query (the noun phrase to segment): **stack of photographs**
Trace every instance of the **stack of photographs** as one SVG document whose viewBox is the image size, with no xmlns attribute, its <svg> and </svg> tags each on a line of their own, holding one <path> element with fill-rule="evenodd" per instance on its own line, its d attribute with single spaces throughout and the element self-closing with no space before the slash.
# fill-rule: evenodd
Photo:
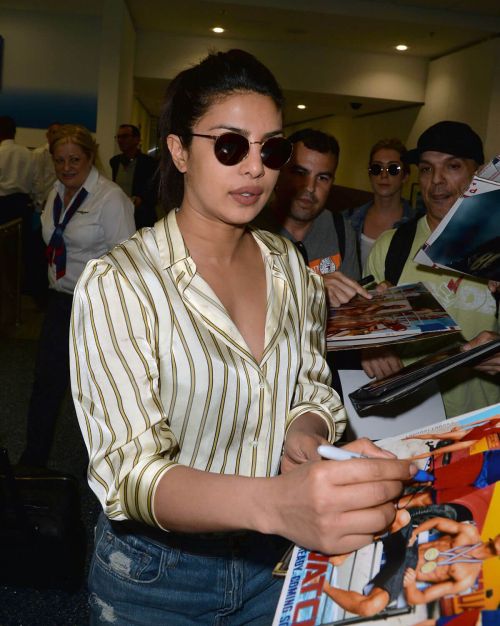
<svg viewBox="0 0 500 626">
<path fill-rule="evenodd" d="M 461 331 L 459 327 L 443 308 L 429 290 L 421 283 L 415 283 L 390 288 L 381 293 L 370 291 L 372 298 L 367 299 L 357 295 L 350 302 L 331 309 L 327 325 L 327 349 L 332 350 L 360 348 L 414 340 Z"/>
</svg>

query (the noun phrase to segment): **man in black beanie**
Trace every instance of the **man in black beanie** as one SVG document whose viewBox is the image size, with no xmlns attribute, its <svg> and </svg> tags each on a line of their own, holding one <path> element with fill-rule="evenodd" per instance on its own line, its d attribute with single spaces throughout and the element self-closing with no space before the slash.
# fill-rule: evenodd
<svg viewBox="0 0 500 626">
<path fill-rule="evenodd" d="M 367 261 L 365 273 L 373 274 L 378 283 L 398 284 L 423 282 L 462 329 L 463 337 L 474 345 L 493 337 L 498 331 L 495 297 L 485 280 L 460 274 L 444 269 L 419 266 L 412 259 L 456 201 L 468 187 L 476 170 L 484 161 L 482 140 L 468 124 L 454 121 L 442 121 L 425 130 L 418 140 L 417 147 L 407 153 L 407 161 L 418 166 L 420 188 L 427 212 L 423 217 L 403 225 L 396 230 L 386 231 L 376 242 Z M 450 417 L 500 402 L 499 368 L 493 362 L 489 370 L 484 367 L 480 370 L 462 367 L 439 377 L 438 382 L 445 406 L 446 414 Z M 363 369 L 371 377 L 382 378 L 399 370 L 403 364 L 402 358 L 414 360 L 435 352 L 450 342 L 445 338 L 412 343 L 395 349 L 374 349 L 364 352 L 362 360 Z M 487 371 L 495 375 L 488 377 Z M 392 241 L 398 241 L 398 247 Z"/>
</svg>

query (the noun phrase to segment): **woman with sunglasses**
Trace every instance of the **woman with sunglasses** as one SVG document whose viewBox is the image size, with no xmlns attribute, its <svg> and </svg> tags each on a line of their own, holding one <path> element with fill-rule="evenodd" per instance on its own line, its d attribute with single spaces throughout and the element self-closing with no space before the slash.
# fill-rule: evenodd
<svg viewBox="0 0 500 626">
<path fill-rule="evenodd" d="M 363 268 L 368 255 L 376 240 L 384 231 L 396 227 L 414 217 L 416 212 L 402 196 L 402 188 L 409 175 L 409 166 L 404 164 L 404 157 L 406 153 L 406 148 L 399 139 L 382 139 L 373 146 L 370 152 L 368 172 L 373 192 L 373 200 L 355 209 L 348 210 L 346 214 L 358 236 L 361 263 Z"/>
<path fill-rule="evenodd" d="M 351 444 L 352 449 L 379 459 L 341 462 L 319 460 L 318 444 L 336 441 L 344 428 L 345 412 L 329 383 L 330 377 L 324 360 L 325 300 L 320 278 L 307 270 L 296 247 L 284 239 L 247 227 L 268 200 L 280 168 L 292 154 L 282 130 L 282 94 L 272 74 L 250 54 L 235 50 L 210 55 L 198 65 L 182 72 L 170 83 L 161 117 L 163 202 L 168 216 L 87 266 L 76 291 L 71 338 L 74 401 L 90 457 L 89 482 L 104 508 L 97 527 L 95 551 L 89 577 L 92 623 L 200 625 L 215 624 L 270 625 L 282 584 L 271 572 L 286 547 L 285 538 L 326 552 L 345 552 L 365 544 L 394 518 L 393 500 L 412 472 L 409 463 L 396 460 L 366 441 Z"/>
</svg>

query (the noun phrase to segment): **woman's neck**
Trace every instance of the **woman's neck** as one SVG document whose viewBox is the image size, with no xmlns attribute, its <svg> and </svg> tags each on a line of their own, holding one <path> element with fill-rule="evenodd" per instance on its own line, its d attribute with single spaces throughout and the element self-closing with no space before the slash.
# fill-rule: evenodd
<svg viewBox="0 0 500 626">
<path fill-rule="evenodd" d="M 403 204 L 401 196 L 399 194 L 395 194 L 388 197 L 374 196 L 373 205 L 369 208 L 373 211 L 378 212 L 383 212 L 387 214 L 393 215 L 397 217 L 401 217 L 403 213 Z"/>
<path fill-rule="evenodd" d="M 382 232 L 391 228 L 403 215 L 403 208 L 400 196 L 396 195 L 388 198 L 383 198 L 375 196 L 373 204 L 369 208 L 364 221 L 363 230 L 363 234 L 372 239 L 377 239 Z"/>
<path fill-rule="evenodd" d="M 191 210 L 178 209 L 176 216 L 178 225 L 189 252 L 196 251 L 196 257 L 205 259 L 215 263 L 226 264 L 230 263 L 239 249 L 248 231 L 246 225 L 232 225 L 210 219 Z"/>
</svg>

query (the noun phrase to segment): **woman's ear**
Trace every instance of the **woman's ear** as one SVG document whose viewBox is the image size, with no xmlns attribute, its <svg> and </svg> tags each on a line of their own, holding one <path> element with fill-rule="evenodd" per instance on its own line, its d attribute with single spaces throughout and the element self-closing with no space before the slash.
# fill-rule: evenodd
<svg viewBox="0 0 500 626">
<path fill-rule="evenodd" d="M 173 162 L 176 167 L 181 173 L 185 173 L 187 169 L 187 159 L 188 155 L 187 150 L 183 145 L 181 138 L 177 135 L 169 134 L 166 139 L 166 143 L 169 150 L 171 154 Z"/>
</svg>

